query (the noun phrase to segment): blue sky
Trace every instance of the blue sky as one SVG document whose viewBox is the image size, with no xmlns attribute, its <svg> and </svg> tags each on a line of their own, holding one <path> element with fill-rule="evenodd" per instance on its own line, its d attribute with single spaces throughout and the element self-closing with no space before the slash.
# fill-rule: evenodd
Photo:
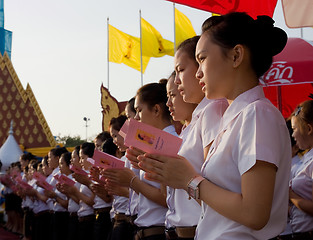
<svg viewBox="0 0 313 240">
<path fill-rule="evenodd" d="M 85 124 L 83 117 L 89 117 L 88 137 L 92 138 L 101 131 L 101 122 L 100 87 L 102 83 L 107 84 L 107 62 L 106 58 L 107 38 L 106 18 L 110 17 L 110 24 L 127 33 L 139 37 L 139 8 L 142 12 L 142 17 L 152 24 L 166 39 L 173 41 L 173 3 L 163 0 L 91 0 L 87 1 L 79 0 L 4 0 L 5 14 L 5 28 L 13 32 L 12 51 L 12 63 L 24 87 L 29 83 L 52 131 L 53 135 L 79 135 L 85 139 Z M 136 91 L 140 86 L 140 72 L 123 65 L 110 63 L 110 93 L 120 101 L 125 101 L 135 95 Z M 173 57 L 166 56 L 161 58 L 151 58 L 150 62 L 144 75 L 144 83 L 155 82 L 169 75 L 173 68 Z M 175 6 L 190 19 L 197 34 L 199 34 L 202 22 L 212 14 L 180 5 Z M 285 29 L 290 37 L 300 37 L 300 29 L 288 29 L 285 24 L 279 0 L 274 15 L 275 24 Z M 313 28 L 304 28 L 304 39 L 313 40 Z"/>
</svg>

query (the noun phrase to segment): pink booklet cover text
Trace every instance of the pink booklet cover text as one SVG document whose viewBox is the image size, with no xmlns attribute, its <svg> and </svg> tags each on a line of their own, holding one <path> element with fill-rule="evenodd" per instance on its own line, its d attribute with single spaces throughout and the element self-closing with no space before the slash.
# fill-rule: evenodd
<svg viewBox="0 0 313 240">
<path fill-rule="evenodd" d="M 98 167 L 105 169 L 112 168 L 124 168 L 124 161 L 123 161 L 116 157 L 106 153 L 96 150 L 94 152 L 93 158 L 88 158 L 87 161 L 89 161 L 93 166 Z"/>
<path fill-rule="evenodd" d="M 143 123 L 137 121 L 133 119 L 129 119 L 131 120 L 126 121 L 122 127 L 119 133 L 124 139 L 124 144 L 127 146 L 132 146 L 142 150 L 148 153 L 162 154 L 172 156 L 176 156 L 179 150 L 182 143 L 182 139 L 164 131 Z"/>
</svg>

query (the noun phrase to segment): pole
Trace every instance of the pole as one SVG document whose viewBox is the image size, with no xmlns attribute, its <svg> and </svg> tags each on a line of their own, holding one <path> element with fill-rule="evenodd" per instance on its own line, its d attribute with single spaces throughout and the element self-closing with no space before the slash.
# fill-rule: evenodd
<svg viewBox="0 0 313 240">
<path fill-rule="evenodd" d="M 303 38 L 303 28 L 300 28 L 301 38 L 302 40 Z"/>
<path fill-rule="evenodd" d="M 109 16 L 107 19 L 107 87 L 109 91 Z"/>
<path fill-rule="evenodd" d="M 174 18 L 173 16 L 174 22 L 174 55 L 176 52 L 176 26 L 175 21 L 176 23 L 175 12 L 175 3 L 173 3 L 173 14 Z"/>
<path fill-rule="evenodd" d="M 140 60 L 141 68 L 140 66 L 141 72 L 141 86 L 143 86 L 143 67 L 142 52 L 142 33 L 141 18 L 141 10 L 139 10 L 139 14 L 140 30 Z"/>
</svg>

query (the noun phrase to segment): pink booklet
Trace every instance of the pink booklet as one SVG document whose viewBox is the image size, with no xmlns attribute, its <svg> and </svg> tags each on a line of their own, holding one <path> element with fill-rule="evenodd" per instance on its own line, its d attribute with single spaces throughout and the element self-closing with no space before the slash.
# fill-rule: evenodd
<svg viewBox="0 0 313 240">
<path fill-rule="evenodd" d="M 21 188 L 24 188 L 25 190 L 34 188 L 26 182 L 22 180 L 21 176 L 17 176 L 15 179 Z"/>
<path fill-rule="evenodd" d="M 46 179 L 46 177 L 42 174 L 38 172 L 34 172 L 33 174 L 33 178 L 40 182 L 47 180 Z"/>
<path fill-rule="evenodd" d="M 88 173 L 83 170 L 84 169 L 79 168 L 74 165 L 70 165 L 70 168 L 74 173 L 86 176 L 88 176 Z"/>
<path fill-rule="evenodd" d="M 98 167 L 105 169 L 112 168 L 124 168 L 124 161 L 123 161 L 116 157 L 106 153 L 96 150 L 94 152 L 93 158 L 88 158 L 87 161 L 91 163 L 93 166 Z"/>
<path fill-rule="evenodd" d="M 54 187 L 47 182 L 45 181 L 38 181 L 40 186 L 46 190 L 50 191 L 54 191 L 53 190 Z"/>
<path fill-rule="evenodd" d="M 44 188 L 46 190 L 51 191 L 53 190 L 53 186 L 51 185 L 47 182 L 46 181 L 46 177 L 42 174 L 38 172 L 34 172 L 33 174 L 33 178 L 36 179 L 40 187 Z"/>
<path fill-rule="evenodd" d="M 143 123 L 137 121 L 133 119 L 129 119 L 131 120 L 126 121 L 120 130 L 119 134 L 124 137 L 124 144 L 127 146 L 132 146 L 142 150 L 148 153 L 165 154 L 165 155 L 176 156 L 179 150 L 182 143 L 182 139 L 164 131 Z"/>
<path fill-rule="evenodd" d="M 58 175 L 55 175 L 54 178 L 60 183 L 65 184 L 71 186 L 73 186 L 75 183 L 76 182 L 66 176 L 62 174 Z"/>
</svg>

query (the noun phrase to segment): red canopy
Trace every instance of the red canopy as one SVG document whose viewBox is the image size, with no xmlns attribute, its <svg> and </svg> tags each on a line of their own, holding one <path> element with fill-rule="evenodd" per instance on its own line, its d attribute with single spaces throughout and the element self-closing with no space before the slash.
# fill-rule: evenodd
<svg viewBox="0 0 313 240">
<path fill-rule="evenodd" d="M 231 12 L 245 12 L 251 16 L 251 17 L 255 18 L 260 15 L 266 15 L 272 17 L 278 0 L 167 0 L 169 1 L 189 6 L 195 8 L 211 12 L 213 13 L 224 14 Z"/>
<path fill-rule="evenodd" d="M 261 83 L 264 87 L 265 96 L 270 99 L 272 103 L 280 109 L 284 117 L 288 117 L 299 103 L 309 99 L 309 95 L 313 93 L 313 42 L 308 41 L 298 38 L 289 38 L 286 46 L 283 51 L 274 57 L 272 67 L 264 75 L 260 80 Z"/>
</svg>

